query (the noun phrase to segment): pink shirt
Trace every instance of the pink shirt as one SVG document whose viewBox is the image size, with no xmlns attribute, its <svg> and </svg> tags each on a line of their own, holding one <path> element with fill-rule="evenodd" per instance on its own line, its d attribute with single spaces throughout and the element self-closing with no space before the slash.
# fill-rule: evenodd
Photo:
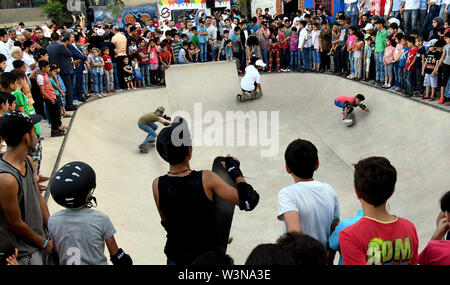
<svg viewBox="0 0 450 285">
<path fill-rule="evenodd" d="M 336 101 L 341 103 L 345 103 L 347 100 L 349 103 L 349 104 L 353 105 L 355 101 L 355 97 L 354 96 L 346 95 L 339 95 L 341 96 L 337 97 Z"/>
<path fill-rule="evenodd" d="M 356 35 L 350 35 L 349 33 L 347 41 L 347 47 L 353 47 L 356 40 Z M 354 50 L 350 51 L 353 52 L 353 51 Z"/>
<path fill-rule="evenodd" d="M 47 74 L 41 75 L 43 74 L 38 74 L 37 77 L 37 83 L 39 86 L 43 86 L 44 88 L 45 93 L 53 99 L 56 99 L 56 96 L 53 88 L 49 80 L 49 78 Z M 45 99 L 48 99 L 46 98 L 42 97 Z"/>
<path fill-rule="evenodd" d="M 156 47 L 154 48 L 148 48 L 150 49 L 149 56 L 150 63 L 157 64 L 158 64 L 159 61 L 158 60 L 157 50 Z"/>
<path fill-rule="evenodd" d="M 421 265 L 450 265 L 450 240 L 431 240 L 428 244 L 419 255 L 419 259 L 418 263 Z"/>
</svg>

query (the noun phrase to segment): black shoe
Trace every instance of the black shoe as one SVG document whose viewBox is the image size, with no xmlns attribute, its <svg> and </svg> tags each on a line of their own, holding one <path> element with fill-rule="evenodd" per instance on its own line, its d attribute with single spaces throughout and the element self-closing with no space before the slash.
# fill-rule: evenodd
<svg viewBox="0 0 450 285">
<path fill-rule="evenodd" d="M 68 106 L 64 109 L 67 111 L 75 111 L 77 108 L 77 106 L 71 105 L 73 106 Z"/>
<path fill-rule="evenodd" d="M 86 102 L 86 100 L 82 95 L 81 99 L 77 100 L 81 102 Z"/>
<path fill-rule="evenodd" d="M 66 133 L 62 131 L 61 133 L 61 130 L 57 130 L 59 131 L 52 131 L 51 133 L 51 137 L 55 137 L 64 136 L 65 134 Z"/>
</svg>

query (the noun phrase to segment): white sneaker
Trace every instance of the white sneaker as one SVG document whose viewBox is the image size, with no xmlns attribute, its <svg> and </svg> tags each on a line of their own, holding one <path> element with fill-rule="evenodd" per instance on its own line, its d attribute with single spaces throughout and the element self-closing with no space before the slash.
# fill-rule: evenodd
<svg viewBox="0 0 450 285">
<path fill-rule="evenodd" d="M 349 119 L 345 119 L 342 121 L 346 124 L 348 124 L 352 122 L 353 121 Z"/>
<path fill-rule="evenodd" d="M 391 88 L 391 84 L 389 84 L 385 87 L 387 88 Z"/>
<path fill-rule="evenodd" d="M 73 101 L 73 105 L 77 106 L 82 104 L 82 102 L 74 99 Z"/>
</svg>

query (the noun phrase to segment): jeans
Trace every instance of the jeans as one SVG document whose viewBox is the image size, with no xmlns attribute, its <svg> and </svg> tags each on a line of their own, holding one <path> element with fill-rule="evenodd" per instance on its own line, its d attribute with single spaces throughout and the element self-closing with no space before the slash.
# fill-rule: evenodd
<svg viewBox="0 0 450 285">
<path fill-rule="evenodd" d="M 92 73 L 93 81 L 93 87 L 95 95 L 103 93 L 103 77 L 101 73 L 97 72 L 98 73 Z"/>
<path fill-rule="evenodd" d="M 312 51 L 313 64 L 320 65 L 321 63 L 320 52 L 317 50 L 313 48 Z"/>
<path fill-rule="evenodd" d="M 207 61 L 207 43 L 200 43 L 200 61 L 205 62 Z"/>
<path fill-rule="evenodd" d="M 113 67 L 114 81 L 114 85 L 116 90 L 120 89 L 119 87 L 119 83 L 118 70 L 117 72 L 118 67 L 116 62 L 113 62 Z"/>
<path fill-rule="evenodd" d="M 354 60 L 354 55 L 353 53 L 349 53 L 348 60 L 349 58 L 350 66 L 350 73 L 354 75 L 355 75 Z"/>
<path fill-rule="evenodd" d="M 142 81 L 144 87 L 146 81 L 148 85 L 146 86 L 151 86 L 150 76 L 149 65 L 150 64 L 143 64 L 141 65 L 140 66 L 140 70 L 142 77 Z"/>
<path fill-rule="evenodd" d="M 348 71 L 347 62 L 347 52 L 346 50 L 342 51 L 342 47 L 340 46 L 338 46 L 337 51 L 338 63 L 338 67 L 339 65 L 338 71 L 341 72 L 344 70 L 344 72 L 346 72 Z"/>
<path fill-rule="evenodd" d="M 112 91 L 114 88 L 114 80 L 113 71 L 112 69 L 110 70 L 105 70 L 106 84 L 106 88 L 108 91 Z"/>
<path fill-rule="evenodd" d="M 404 10 L 405 31 L 405 35 L 409 35 L 410 31 L 414 29 L 417 29 L 418 20 L 419 16 L 419 11 L 418 9 L 416 10 Z"/>
<path fill-rule="evenodd" d="M 291 71 L 295 71 L 293 70 L 298 69 L 297 63 L 298 61 L 298 52 L 296 51 L 290 51 L 290 67 Z"/>
<path fill-rule="evenodd" d="M 268 64 L 269 60 L 268 55 L 268 48 L 264 49 L 261 49 L 261 55 L 263 59 L 263 60 L 266 65 Z M 266 69 L 267 71 L 268 67 L 266 66 L 265 70 Z"/>
<path fill-rule="evenodd" d="M 72 73 L 73 89 L 73 99 L 77 100 L 79 101 L 83 99 L 82 95 L 83 85 L 83 77 L 82 72 Z"/>
<path fill-rule="evenodd" d="M 404 66 L 399 66 L 399 74 L 400 86 L 398 86 L 402 89 L 406 90 L 407 85 L 406 82 L 406 73 L 404 69 Z"/>
<path fill-rule="evenodd" d="M 312 65 L 311 52 L 311 48 L 303 48 L 303 52 L 301 52 L 303 61 L 304 69 L 307 70 L 312 70 Z"/>
<path fill-rule="evenodd" d="M 439 16 L 440 8 L 440 6 L 434 5 L 433 5 L 429 7 L 429 11 L 425 19 L 425 21 L 422 28 L 423 30 L 424 31 L 428 33 L 432 30 L 432 21 L 434 18 Z M 426 40 L 425 38 L 424 40 Z"/>
<path fill-rule="evenodd" d="M 83 73 L 83 92 L 85 96 L 87 96 L 89 92 L 89 73 Z"/>
<path fill-rule="evenodd" d="M 353 3 L 352 3 L 346 7 L 345 12 L 345 14 L 350 15 L 351 21 L 353 26 L 358 26 L 358 18 L 359 12 L 357 2 Z"/>
<path fill-rule="evenodd" d="M 48 111 L 51 127 L 51 131 L 54 132 L 58 131 L 62 123 L 61 120 L 60 107 L 57 100 L 55 98 L 55 103 L 53 104 L 50 100 L 46 99 L 44 99 L 45 104 Z"/>
<path fill-rule="evenodd" d="M 212 48 L 212 57 L 213 61 L 216 61 L 219 55 L 218 56 L 218 52 L 219 48 L 213 47 Z M 224 58 L 225 58 L 225 49 L 223 48 L 222 47 L 219 59 L 220 60 Z"/>
<path fill-rule="evenodd" d="M 415 71 L 409 70 L 411 71 L 403 71 L 405 72 L 406 86 L 407 91 L 411 93 L 413 92 L 414 81 L 414 77 Z"/>
<path fill-rule="evenodd" d="M 289 60 L 289 49 L 287 48 L 282 48 L 281 51 L 280 55 L 280 59 L 281 69 L 286 69 L 288 68 Z"/>
<path fill-rule="evenodd" d="M 416 79 L 416 87 L 417 91 L 421 94 L 423 94 L 424 89 L 423 86 L 424 78 L 421 73 L 422 68 L 417 66 L 416 67 L 415 73 Z"/>
<path fill-rule="evenodd" d="M 139 122 L 138 121 L 138 127 L 142 130 L 144 131 L 148 134 L 146 138 L 142 144 L 146 144 L 147 143 L 151 140 L 157 137 L 156 130 L 159 127 L 154 123 L 153 123 L 150 125 L 146 125 Z"/>
<path fill-rule="evenodd" d="M 376 67 L 376 81 L 380 81 L 383 82 L 385 78 L 384 71 L 384 65 L 383 58 L 384 52 L 377 52 L 375 53 Z"/>
<path fill-rule="evenodd" d="M 395 82 L 395 86 L 400 87 L 401 85 L 401 81 L 403 80 L 400 75 L 400 71 L 399 62 L 395 62 L 394 65 L 394 72 Z"/>
<path fill-rule="evenodd" d="M 417 28 L 419 29 L 419 35 L 421 35 L 423 30 L 424 23 L 427 15 L 427 10 L 419 10 L 419 17 L 418 24 Z"/>
<path fill-rule="evenodd" d="M 447 15 L 444 15 L 446 4 L 442 3 L 441 4 L 441 9 L 440 7 L 439 17 L 443 19 L 444 20 L 445 20 L 445 16 L 448 16 L 449 14 L 447 11 Z"/>
</svg>

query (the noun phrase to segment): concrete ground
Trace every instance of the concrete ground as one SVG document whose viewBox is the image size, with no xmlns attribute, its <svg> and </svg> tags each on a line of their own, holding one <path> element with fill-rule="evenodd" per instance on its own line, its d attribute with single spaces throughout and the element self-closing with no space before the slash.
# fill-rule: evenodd
<svg viewBox="0 0 450 285">
<path fill-rule="evenodd" d="M 244 175 L 256 178 L 248 181 L 260 193 L 261 199 L 257 208 L 250 213 L 236 210 L 231 231 L 234 240 L 227 250 L 237 264 L 243 264 L 249 253 L 257 244 L 274 242 L 282 234 L 283 224 L 277 220 L 277 195 L 280 189 L 293 183 L 293 179 L 286 173 L 284 165 L 284 152 L 288 144 L 296 138 L 308 139 L 315 144 L 319 152 L 320 165 L 314 179 L 330 184 L 337 192 L 340 205 L 341 219 L 353 216 L 360 207 L 353 190 L 353 163 L 369 156 L 386 156 L 399 172 L 396 191 L 387 204 L 391 213 L 411 220 L 416 226 L 420 241 L 419 250 L 423 249 L 433 233 L 441 195 L 449 190 L 450 144 L 450 113 L 379 89 L 330 75 L 305 73 L 282 73 L 262 75 L 264 97 L 253 101 L 239 102 L 235 97 L 240 90 L 235 64 L 231 62 L 173 66 L 166 73 L 167 87 L 126 92 L 84 104 L 77 110 L 59 161 L 57 157 L 63 138 L 47 138 L 44 142 L 44 159 L 42 173 L 49 175 L 56 161 L 58 167 L 75 160 L 85 161 L 95 169 L 97 176 L 97 188 L 94 194 L 99 204 L 98 209 L 110 217 L 117 230 L 116 239 L 119 245 L 132 256 L 135 264 L 165 264 L 166 260 L 163 250 L 166 239 L 153 199 L 151 185 L 154 178 L 167 173 L 168 165 L 159 156 L 155 149 L 146 154 L 139 153 L 138 146 L 145 138 L 145 133 L 137 127 L 138 117 L 163 105 L 172 117 L 177 113 L 191 119 L 191 131 L 194 138 L 194 151 L 191 165 L 192 169 L 211 169 L 214 157 L 229 153 L 239 158 Z M 356 95 L 358 93 L 365 94 L 370 113 L 355 109 L 356 124 L 346 128 L 341 121 L 341 112 L 334 104 L 334 98 L 342 94 Z M 240 111 L 261 121 L 267 114 L 268 124 L 258 120 L 249 131 L 249 123 L 240 122 L 239 127 L 246 126 L 244 130 L 230 129 L 230 124 L 235 121 L 226 117 L 228 111 Z M 54 213 L 61 209 L 50 197 L 48 201 L 50 212 Z M 243 146 L 237 145 L 237 137 L 247 139 Z M 222 128 L 211 129 L 213 124 Z"/>
</svg>

